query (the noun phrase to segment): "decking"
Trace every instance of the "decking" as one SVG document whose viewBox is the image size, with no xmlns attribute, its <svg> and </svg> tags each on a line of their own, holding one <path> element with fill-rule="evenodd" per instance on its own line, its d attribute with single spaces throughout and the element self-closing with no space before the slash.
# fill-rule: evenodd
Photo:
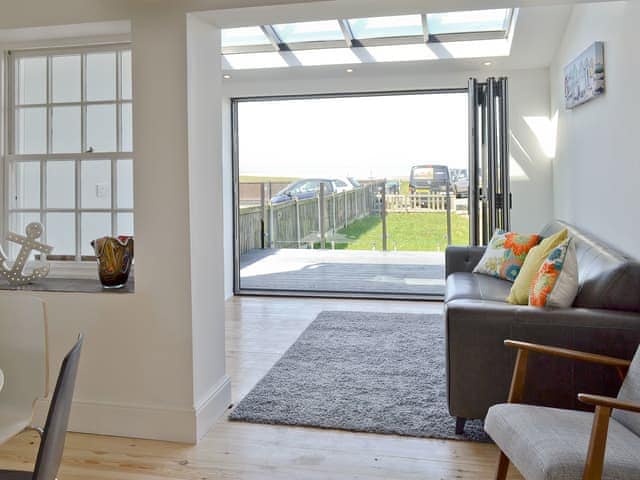
<svg viewBox="0 0 640 480">
<path fill-rule="evenodd" d="M 416 252 L 301 249 L 254 249 L 240 256 L 240 269 L 241 288 L 251 290 L 277 290 L 331 292 L 370 294 L 422 295 L 429 296 L 444 294 L 444 252 Z"/>
</svg>

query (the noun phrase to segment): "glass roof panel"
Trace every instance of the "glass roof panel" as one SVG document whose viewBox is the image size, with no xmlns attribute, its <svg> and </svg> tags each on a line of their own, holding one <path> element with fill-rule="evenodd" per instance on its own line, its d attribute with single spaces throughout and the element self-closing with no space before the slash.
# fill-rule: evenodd
<svg viewBox="0 0 640 480">
<path fill-rule="evenodd" d="M 227 54 L 223 56 L 229 64 L 231 68 L 239 70 L 244 69 L 275 68 L 287 67 L 288 65 L 280 53 L 276 52 L 260 52 L 256 53 Z"/>
<path fill-rule="evenodd" d="M 496 31 L 505 30 L 506 26 L 506 22 L 510 9 L 493 9 L 489 10 L 483 10 L 454 12 L 431 14 L 426 15 L 430 34 L 443 34 L 454 33 L 477 32 Z"/>
<path fill-rule="evenodd" d="M 330 20 L 326 21 L 319 21 L 273 25 L 276 32 L 282 41 L 286 43 L 306 42 L 315 41 L 320 41 L 343 40 L 344 36 L 337 20 Z"/>
<path fill-rule="evenodd" d="M 296 50 L 294 53 L 296 57 L 300 62 L 302 66 L 338 65 L 347 64 L 353 64 L 360 63 L 360 61 L 353 51 L 348 48 L 326 48 L 328 49 Z"/>
<path fill-rule="evenodd" d="M 267 37 L 259 26 L 253 26 L 249 27 L 244 27 L 224 29 L 221 30 L 221 39 L 222 47 L 246 46 L 251 45 L 266 45 L 270 43 Z"/>
<path fill-rule="evenodd" d="M 351 19 L 348 21 L 355 39 L 383 38 L 390 37 L 423 35 L 421 15 L 408 15 Z"/>
</svg>

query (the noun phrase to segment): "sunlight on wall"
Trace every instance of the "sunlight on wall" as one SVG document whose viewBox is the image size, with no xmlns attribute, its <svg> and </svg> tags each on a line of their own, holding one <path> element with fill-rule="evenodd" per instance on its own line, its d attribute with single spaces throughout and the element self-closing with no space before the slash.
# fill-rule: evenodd
<svg viewBox="0 0 640 480">
<path fill-rule="evenodd" d="M 556 110 L 555 114 L 550 118 L 542 116 L 525 116 L 523 118 L 536 137 L 545 156 L 550 159 L 555 158 L 556 150 L 558 118 L 558 111 Z"/>
<path fill-rule="evenodd" d="M 512 180 L 522 181 L 525 180 L 529 180 L 528 175 L 524 171 L 518 161 L 510 154 L 509 171 L 509 178 Z"/>
</svg>

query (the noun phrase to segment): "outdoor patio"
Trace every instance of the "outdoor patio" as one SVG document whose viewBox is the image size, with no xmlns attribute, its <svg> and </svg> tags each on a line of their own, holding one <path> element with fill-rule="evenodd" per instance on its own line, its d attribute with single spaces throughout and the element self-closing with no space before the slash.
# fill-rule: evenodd
<svg viewBox="0 0 640 480">
<path fill-rule="evenodd" d="M 249 290 L 276 290 L 355 293 L 375 293 L 431 296 L 444 294 L 444 252 L 422 252 L 310 249 L 253 249 L 242 255 L 240 259 L 241 288 Z"/>
</svg>

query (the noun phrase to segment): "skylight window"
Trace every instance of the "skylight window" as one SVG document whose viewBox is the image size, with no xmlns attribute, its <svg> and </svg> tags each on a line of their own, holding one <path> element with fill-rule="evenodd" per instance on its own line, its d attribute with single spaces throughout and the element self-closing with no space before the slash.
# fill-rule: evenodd
<svg viewBox="0 0 640 480">
<path fill-rule="evenodd" d="M 398 16 L 351 19 L 349 23 L 353 34 L 356 39 L 361 39 L 382 38 L 423 35 L 423 31 L 421 15 L 404 15 Z"/>
<path fill-rule="evenodd" d="M 330 20 L 328 21 L 318 21 L 287 24 L 279 24 L 273 26 L 277 34 L 284 43 L 312 42 L 319 41 L 332 41 L 344 39 L 342 31 L 337 20 Z"/>
<path fill-rule="evenodd" d="M 484 10 L 453 12 L 432 14 L 428 14 L 427 18 L 429 33 L 435 35 L 458 33 L 485 32 L 494 31 L 505 31 L 508 27 L 508 21 L 511 9 L 493 9 L 491 10 Z"/>
<path fill-rule="evenodd" d="M 269 45 L 270 41 L 259 26 L 252 26 L 250 27 L 243 27 L 226 29 L 222 29 L 221 38 L 222 47 L 235 47 L 255 45 Z"/>
<path fill-rule="evenodd" d="M 373 63 L 383 61 L 414 61 L 438 59 L 490 57 L 508 55 L 511 47 L 509 35 L 517 18 L 517 9 L 504 8 L 499 9 L 433 13 L 421 13 L 393 16 L 313 21 L 222 29 L 223 69 L 244 69 L 306 66 L 313 65 L 337 65 L 353 63 Z"/>
<path fill-rule="evenodd" d="M 237 70 L 246 69 L 273 68 L 287 67 L 287 63 L 279 52 L 259 52 L 257 53 L 246 53 L 225 55 L 225 58 L 232 68 Z"/>
<path fill-rule="evenodd" d="M 361 63 L 360 61 L 354 52 L 348 48 L 332 48 L 330 49 L 319 49 L 295 51 L 294 54 L 301 64 L 303 66 L 336 65 Z"/>
</svg>

